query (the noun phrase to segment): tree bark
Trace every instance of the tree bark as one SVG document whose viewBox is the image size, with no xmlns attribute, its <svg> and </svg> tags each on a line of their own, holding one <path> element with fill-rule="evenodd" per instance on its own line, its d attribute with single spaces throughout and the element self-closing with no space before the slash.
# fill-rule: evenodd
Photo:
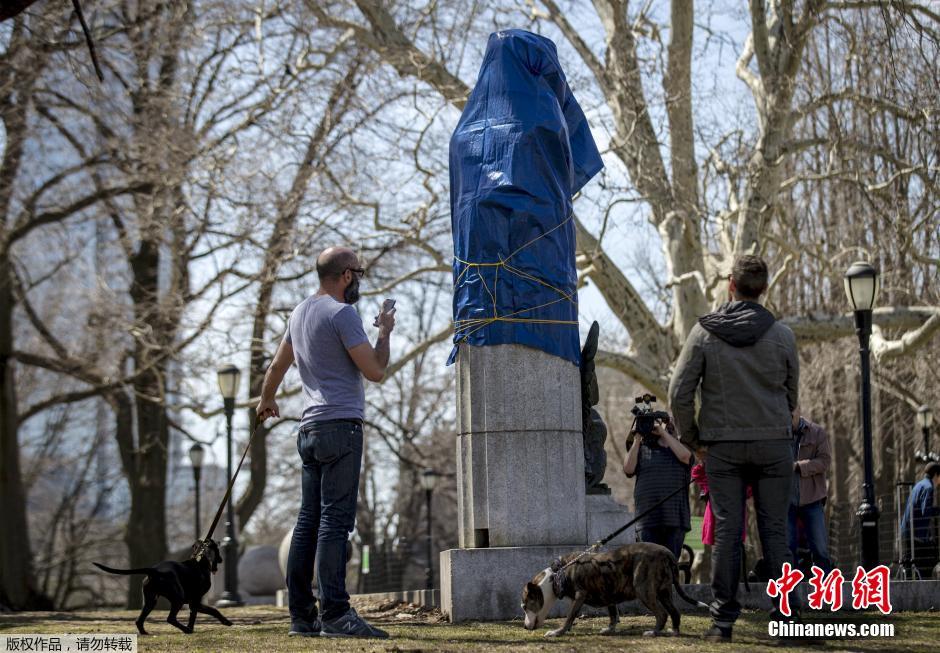
<svg viewBox="0 0 940 653">
<path fill-rule="evenodd" d="M 11 256 L 12 200 L 27 137 L 27 113 L 32 101 L 33 87 L 45 63 L 45 57 L 31 48 L 29 27 L 36 29 L 38 25 L 27 26 L 22 18 L 16 18 L 8 46 L 8 53 L 0 79 L 0 117 L 4 130 L 2 157 L 0 161 L 0 284 L 0 528 L 0 604 L 16 609 L 52 609 L 51 601 L 40 592 L 34 575 L 26 510 L 27 497 L 21 476 L 18 431 L 19 421 L 15 379 L 13 314 L 15 306 L 13 260 Z"/>
<path fill-rule="evenodd" d="M 51 602 L 39 592 L 35 581 L 26 511 L 26 495 L 21 476 L 17 407 L 14 372 L 12 315 L 14 303 L 9 259 L 5 255 L 0 261 L 0 522 L 3 532 L 0 542 L 0 604 L 18 610 L 52 609 Z"/>
<path fill-rule="evenodd" d="M 125 533 L 130 567 L 148 566 L 167 558 L 165 500 L 168 442 L 169 442 L 164 395 L 165 365 L 161 363 L 149 368 L 133 382 L 136 419 L 137 443 L 133 443 L 133 433 L 119 433 L 119 443 L 131 449 L 121 454 L 132 460 L 128 474 L 131 497 L 131 506 Z M 160 313 L 159 290 L 160 248 L 158 243 L 143 240 L 138 251 L 130 262 L 133 276 L 130 293 L 134 308 L 135 325 L 149 325 L 156 335 L 167 328 Z M 140 370 L 148 365 L 150 358 L 150 344 L 144 340 L 147 336 L 137 336 L 134 354 L 135 370 Z M 142 576 L 130 576 L 127 605 L 131 609 L 142 606 Z M 122 422 L 118 427 L 133 428 L 126 420 L 127 415 L 118 415 Z"/>
<path fill-rule="evenodd" d="M 137 416 L 138 446 L 134 454 L 136 475 L 130 483 L 131 505 L 125 535 L 130 567 L 149 566 L 167 558 L 166 527 L 166 486 L 168 435 L 165 405 L 140 398 L 137 402 Z M 139 608 L 142 603 L 141 587 L 144 576 L 130 576 L 127 605 L 131 609 Z M 150 392 L 159 390 L 159 383 L 155 373 L 148 373 L 135 386 L 136 392 Z"/>
</svg>

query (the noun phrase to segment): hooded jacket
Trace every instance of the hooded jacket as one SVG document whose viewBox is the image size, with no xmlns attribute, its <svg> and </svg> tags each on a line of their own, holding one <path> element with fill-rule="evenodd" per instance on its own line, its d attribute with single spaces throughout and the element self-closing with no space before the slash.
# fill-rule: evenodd
<svg viewBox="0 0 940 653">
<path fill-rule="evenodd" d="M 676 365 L 669 391 L 676 426 L 684 443 L 728 441 L 754 441 L 792 438 L 791 412 L 798 402 L 799 362 L 795 337 L 790 329 L 776 320 L 770 312 L 758 303 L 747 301 L 734 301 L 721 306 L 716 312 L 703 316 L 690 332 Z M 700 409 L 696 418 L 695 407 L 696 392 L 700 393 Z"/>
</svg>

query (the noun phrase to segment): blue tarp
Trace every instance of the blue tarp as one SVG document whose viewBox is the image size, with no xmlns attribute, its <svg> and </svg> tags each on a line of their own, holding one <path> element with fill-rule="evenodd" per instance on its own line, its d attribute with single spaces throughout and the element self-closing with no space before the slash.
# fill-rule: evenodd
<svg viewBox="0 0 940 653">
<path fill-rule="evenodd" d="M 552 40 L 523 30 L 508 30 L 491 34 L 478 79 L 450 141 L 451 214 L 454 243 L 454 349 L 447 364 L 454 362 L 460 341 L 476 346 L 515 343 L 533 346 L 579 365 L 579 349 L 574 230 L 571 197 L 604 167 L 585 117 L 568 86 Z"/>
</svg>

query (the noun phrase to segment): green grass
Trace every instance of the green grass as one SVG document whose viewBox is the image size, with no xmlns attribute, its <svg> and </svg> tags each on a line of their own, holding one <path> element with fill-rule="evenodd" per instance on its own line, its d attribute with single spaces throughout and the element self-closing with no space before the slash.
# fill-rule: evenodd
<svg viewBox="0 0 940 653">
<path fill-rule="evenodd" d="M 507 622 L 450 624 L 443 621 L 436 611 L 429 612 L 403 605 L 359 606 L 362 614 L 391 633 L 391 640 L 344 640 L 321 638 L 287 638 L 288 617 L 286 610 L 272 607 L 248 607 L 223 611 L 236 625 L 227 628 L 200 614 L 194 635 L 186 635 L 165 623 L 165 612 L 155 612 L 147 625 L 151 636 L 139 638 L 139 651 L 247 653 L 257 651 L 327 651 L 331 653 L 373 651 L 405 652 L 432 651 L 530 652 L 565 653 L 572 651 L 686 652 L 756 653 L 780 648 L 767 635 L 765 614 L 745 613 L 734 630 L 735 642 L 730 645 L 704 643 L 699 636 L 708 628 L 708 618 L 697 615 L 683 615 L 681 637 L 645 638 L 641 633 L 652 626 L 652 616 L 623 616 L 618 636 L 601 636 L 597 633 L 606 623 L 606 618 L 585 618 L 577 621 L 571 633 L 561 638 L 544 638 L 545 630 L 559 626 L 562 620 L 554 620 L 538 631 L 525 631 L 520 620 Z M 828 640 L 812 646 L 787 646 L 789 650 L 826 651 L 936 651 L 940 634 L 940 613 L 902 613 L 885 617 L 870 614 L 851 616 L 847 613 L 838 617 L 844 621 L 894 623 L 895 638 Z M 21 633 L 61 634 L 66 633 L 120 634 L 133 632 L 136 612 L 120 610 L 62 613 L 30 613 L 0 614 L 0 634 Z"/>
<path fill-rule="evenodd" d="M 697 553 L 703 553 L 705 549 L 705 545 L 701 542 L 701 537 L 703 517 L 694 515 L 690 517 L 691 525 L 691 529 L 686 535 L 684 543 L 692 548 Z"/>
</svg>

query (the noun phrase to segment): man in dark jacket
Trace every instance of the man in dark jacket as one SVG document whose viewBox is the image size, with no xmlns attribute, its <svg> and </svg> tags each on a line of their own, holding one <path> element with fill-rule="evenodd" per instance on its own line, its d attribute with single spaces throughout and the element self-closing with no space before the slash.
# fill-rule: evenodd
<svg viewBox="0 0 940 653">
<path fill-rule="evenodd" d="M 787 520 L 794 463 L 790 413 L 797 407 L 799 366 L 795 337 L 790 329 L 776 320 L 758 301 L 768 284 L 768 268 L 761 258 L 745 254 L 735 261 L 729 283 L 730 302 L 700 319 L 692 329 L 680 355 L 670 386 L 670 402 L 675 422 L 684 443 L 693 448 L 700 445 L 707 448 L 706 468 L 710 499 L 716 522 L 715 545 L 712 552 L 713 626 L 704 636 L 709 640 L 730 641 L 732 627 L 742 608 L 736 599 L 741 566 L 740 547 L 746 486 L 752 485 L 762 549 L 772 577 L 779 577 L 783 562 L 794 562 L 787 542 Z M 700 391 L 701 405 L 697 418 L 694 406 L 696 391 Z"/>
<path fill-rule="evenodd" d="M 938 553 L 937 529 L 933 522 L 933 518 L 940 514 L 940 509 L 934 506 L 935 488 L 940 487 L 940 463 L 932 462 L 924 468 L 924 477 L 913 487 L 902 518 L 901 530 L 905 548 L 911 541 L 911 527 L 913 523 L 913 560 L 919 571 L 922 579 L 930 579 L 933 567 L 937 563 Z"/>
</svg>

